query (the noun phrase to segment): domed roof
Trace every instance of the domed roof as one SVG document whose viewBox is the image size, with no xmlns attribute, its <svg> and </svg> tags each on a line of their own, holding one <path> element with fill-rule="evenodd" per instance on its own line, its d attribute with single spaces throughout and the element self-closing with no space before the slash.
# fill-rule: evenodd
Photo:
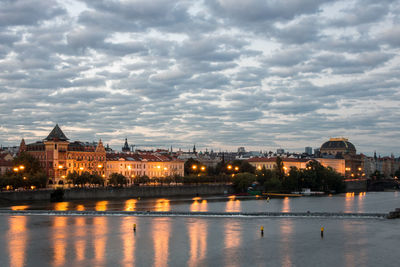
<svg viewBox="0 0 400 267">
<path fill-rule="evenodd" d="M 347 152 L 354 151 L 355 153 L 356 149 L 355 146 L 345 138 L 331 138 L 331 139 L 323 144 L 322 143 L 321 150 L 326 150 L 328 149 L 333 150 L 337 149 L 344 150 L 349 151 Z"/>
</svg>

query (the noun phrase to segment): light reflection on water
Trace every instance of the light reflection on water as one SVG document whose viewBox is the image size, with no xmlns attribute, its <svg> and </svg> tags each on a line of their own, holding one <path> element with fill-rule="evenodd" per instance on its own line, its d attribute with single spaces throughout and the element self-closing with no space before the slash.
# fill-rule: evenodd
<svg viewBox="0 0 400 267">
<path fill-rule="evenodd" d="M 68 217 L 53 217 L 52 234 L 51 241 L 52 239 L 53 245 L 53 266 L 63 266 L 65 262 L 66 250 L 67 241 L 66 243 L 67 236 L 67 227 L 66 229 Z"/>
<path fill-rule="evenodd" d="M 225 211 L 228 212 L 240 212 L 241 210 L 241 203 L 239 199 L 231 198 L 226 202 L 226 207 Z"/>
<path fill-rule="evenodd" d="M 25 256 L 27 243 L 28 238 L 26 224 L 27 226 L 27 217 L 17 216 L 10 216 L 9 219 L 9 228 L 8 237 L 9 242 L 8 246 L 9 250 L 9 261 L 10 259 L 9 266 L 21 267 L 25 265 L 26 259 L 26 254 Z"/>
<path fill-rule="evenodd" d="M 135 264 L 135 248 L 136 242 L 135 244 L 135 239 L 131 237 L 132 229 L 133 229 L 133 225 L 137 223 L 135 218 L 133 217 L 124 217 L 123 219 L 122 217 L 121 228 L 121 233 L 124 233 L 121 235 L 122 241 L 121 239 L 123 246 L 123 258 L 121 262 L 121 265 L 128 267 L 136 265 Z"/>
<path fill-rule="evenodd" d="M 170 211 L 170 200 L 168 199 L 158 199 L 155 205 L 154 209 L 155 211 L 159 211 L 163 212 Z"/>
<path fill-rule="evenodd" d="M 193 212 L 206 212 L 208 210 L 207 207 L 207 200 L 196 200 L 198 199 L 194 200 L 190 207 L 190 211 Z"/>
<path fill-rule="evenodd" d="M 153 223 L 152 236 L 154 248 L 154 266 L 161 267 L 168 266 L 169 250 L 169 241 L 171 229 L 171 224 L 170 220 L 166 220 L 163 218 L 154 218 Z"/>
<path fill-rule="evenodd" d="M 224 248 L 225 255 L 224 260 L 225 258 L 225 265 L 228 266 L 239 266 L 239 260 L 237 259 L 238 255 L 237 253 L 242 242 L 241 237 L 242 239 L 242 230 L 241 226 L 242 226 L 241 222 L 232 221 L 232 222 L 225 225 L 224 239 L 225 249 Z"/>
<path fill-rule="evenodd" d="M 281 251 L 280 249 L 282 260 L 282 266 L 286 266 L 289 267 L 293 265 L 291 257 L 292 253 L 292 242 L 291 238 L 293 231 L 293 221 L 289 220 L 284 220 L 282 224 L 280 224 L 280 230 L 282 238 L 281 247 Z"/>
<path fill-rule="evenodd" d="M 115 217 L 100 217 L 14 216 L 0 216 L 0 266 L 52 266 L 56 267 L 67 266 L 211 266 L 263 266 L 267 264 L 273 266 L 314 266 L 316 262 L 320 266 L 392 266 L 397 257 L 398 243 L 400 236 L 400 224 L 395 220 L 371 219 L 337 219 L 241 218 Z M 265 200 L 244 201 L 238 198 L 232 198 L 225 202 L 216 202 L 200 199 L 190 200 L 186 210 L 199 211 L 213 210 L 226 211 L 245 211 L 252 205 L 268 209 L 271 205 L 275 205 L 277 211 L 296 211 L 295 204 L 302 200 L 317 206 L 322 201 L 330 200 L 329 205 L 337 210 L 358 211 L 369 212 L 374 202 L 368 199 L 368 194 L 351 194 L 342 197 L 291 199 L 272 199 L 267 205 Z M 98 201 L 89 208 L 65 202 L 53 204 L 55 209 L 62 210 L 76 208 L 102 210 L 110 209 L 111 201 Z M 173 210 L 172 201 L 164 199 L 152 202 L 150 209 L 164 211 Z M 378 200 L 378 204 L 398 202 L 398 192 L 391 194 L 371 194 Z M 119 204 L 126 210 L 133 210 L 137 208 L 141 200 L 130 199 Z M 325 237 L 321 240 L 319 231 L 321 226 L 325 226 Z M 265 226 L 265 235 L 260 237 L 260 225 Z M 133 233 L 133 224 L 138 224 L 137 233 Z"/>
<path fill-rule="evenodd" d="M 105 264 L 105 260 L 106 246 L 108 234 L 108 222 L 107 217 L 94 217 L 93 220 L 93 224 L 94 230 L 93 234 L 94 242 L 94 251 L 96 266 L 104 266 Z"/>
<path fill-rule="evenodd" d="M 188 266 L 198 266 L 199 262 L 205 258 L 207 250 L 207 234 L 208 228 L 207 221 L 202 221 L 198 223 L 188 223 L 187 228 L 188 233 L 189 237 L 190 253 L 190 257 L 188 261 Z"/>
<path fill-rule="evenodd" d="M 76 240 L 74 244 L 75 250 L 76 259 L 78 263 L 84 260 L 85 259 L 86 247 L 86 239 L 85 241 L 86 232 L 85 227 L 87 218 L 85 217 L 76 217 L 74 218 L 75 224 L 75 231 L 74 235 Z"/>
<path fill-rule="evenodd" d="M 282 211 L 283 212 L 288 212 L 292 211 L 290 209 L 290 198 L 288 197 L 284 197 L 282 204 L 283 204 Z"/>
<path fill-rule="evenodd" d="M 133 211 L 137 210 L 135 208 L 137 201 L 136 199 L 129 199 L 125 201 L 125 204 L 124 211 Z"/>
</svg>

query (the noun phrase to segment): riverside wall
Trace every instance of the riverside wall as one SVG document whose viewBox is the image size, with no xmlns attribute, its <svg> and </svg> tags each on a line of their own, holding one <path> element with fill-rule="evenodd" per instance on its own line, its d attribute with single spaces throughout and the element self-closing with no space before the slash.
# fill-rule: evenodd
<svg viewBox="0 0 400 267">
<path fill-rule="evenodd" d="M 146 197 L 163 197 L 186 196 L 218 195 L 234 193 L 231 185 L 184 185 L 182 186 L 142 186 L 124 187 L 120 188 L 116 187 L 96 188 L 73 188 L 64 190 L 64 200 L 93 199 L 114 199 L 123 198 Z M 31 201 L 50 200 L 50 194 L 55 191 L 51 189 L 47 189 L 45 190 L 23 191 L 0 192 L 0 201 Z"/>
<path fill-rule="evenodd" d="M 346 192 L 363 192 L 367 191 L 367 180 L 355 180 L 351 181 L 347 181 L 345 182 L 346 188 Z"/>
</svg>

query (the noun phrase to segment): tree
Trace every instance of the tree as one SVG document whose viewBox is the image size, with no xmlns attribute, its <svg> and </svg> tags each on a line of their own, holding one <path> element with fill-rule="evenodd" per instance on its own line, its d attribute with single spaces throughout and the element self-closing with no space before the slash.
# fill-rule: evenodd
<svg viewBox="0 0 400 267">
<path fill-rule="evenodd" d="M 127 179 L 124 175 L 117 173 L 112 173 L 109 178 L 108 183 L 113 185 L 116 186 L 121 186 L 127 184 Z"/>
<path fill-rule="evenodd" d="M 248 187 L 250 187 L 254 181 L 256 181 L 257 178 L 256 175 L 249 173 L 239 173 L 233 177 L 233 185 L 235 189 L 236 192 L 247 192 Z"/>
<path fill-rule="evenodd" d="M 198 174 L 201 170 L 201 168 L 202 164 L 198 161 L 192 158 L 189 158 L 184 164 L 184 171 L 185 175 Z"/>
<path fill-rule="evenodd" d="M 29 185 L 35 186 L 37 188 L 45 188 L 47 185 L 48 179 L 47 175 L 43 172 L 37 172 L 29 176 L 28 177 L 28 181 Z"/>
<path fill-rule="evenodd" d="M 77 184 L 77 182 L 79 175 L 75 170 L 73 173 L 68 173 L 67 178 L 67 182 L 70 183 L 75 184 L 73 185 Z"/>
<path fill-rule="evenodd" d="M 38 172 L 42 172 L 43 170 L 40 165 L 40 161 L 28 153 L 22 152 L 13 160 L 13 165 L 17 167 L 20 166 L 24 166 L 24 168 L 22 172 L 26 174 L 34 174 Z"/>
<path fill-rule="evenodd" d="M 276 173 L 277 178 L 281 181 L 283 180 L 285 176 L 283 160 L 278 156 L 276 159 L 275 171 Z"/>
</svg>

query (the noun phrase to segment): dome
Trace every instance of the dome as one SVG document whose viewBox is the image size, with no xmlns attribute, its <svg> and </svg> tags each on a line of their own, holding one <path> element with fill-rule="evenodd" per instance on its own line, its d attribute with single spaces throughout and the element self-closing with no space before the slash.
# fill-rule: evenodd
<svg viewBox="0 0 400 267">
<path fill-rule="evenodd" d="M 331 138 L 330 140 L 322 144 L 321 149 L 320 148 L 321 153 L 333 154 L 337 154 L 338 152 L 343 153 L 349 153 L 351 154 L 356 153 L 356 149 L 354 145 L 345 138 Z"/>
</svg>

